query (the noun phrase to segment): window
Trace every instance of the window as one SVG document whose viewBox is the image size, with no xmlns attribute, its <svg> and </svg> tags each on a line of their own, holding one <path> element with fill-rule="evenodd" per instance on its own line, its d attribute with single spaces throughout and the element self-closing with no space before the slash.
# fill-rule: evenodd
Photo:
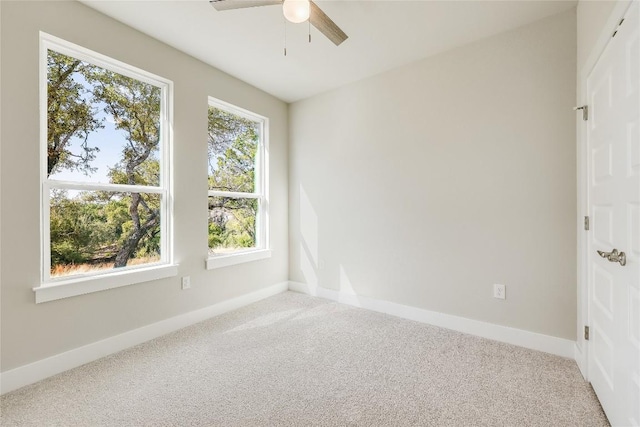
<svg viewBox="0 0 640 427">
<path fill-rule="evenodd" d="M 267 184 L 266 159 L 267 154 L 266 133 L 267 119 L 217 100 L 210 98 L 208 113 L 208 236 L 209 258 L 206 267 L 213 268 L 266 257 L 270 254 L 268 250 L 267 215 L 268 203 L 266 195 Z"/>
<path fill-rule="evenodd" d="M 171 82 L 54 37 L 41 33 L 42 231 L 43 287 L 113 274 L 170 265 L 172 261 L 171 247 L 170 170 L 170 127 L 169 114 Z M 118 283 L 130 284 L 120 278 Z M 158 278 L 156 272 L 149 278 Z"/>
</svg>

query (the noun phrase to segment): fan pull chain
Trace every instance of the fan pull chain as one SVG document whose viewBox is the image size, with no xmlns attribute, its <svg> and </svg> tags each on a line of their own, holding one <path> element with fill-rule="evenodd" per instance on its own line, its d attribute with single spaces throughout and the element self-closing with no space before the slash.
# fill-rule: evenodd
<svg viewBox="0 0 640 427">
<path fill-rule="evenodd" d="M 310 44 L 311 42 L 311 33 L 310 24 L 310 20 L 308 20 L 308 40 Z"/>
<path fill-rule="evenodd" d="M 283 19 L 284 27 L 284 55 L 286 58 L 287 54 L 287 24 L 286 19 Z"/>
</svg>

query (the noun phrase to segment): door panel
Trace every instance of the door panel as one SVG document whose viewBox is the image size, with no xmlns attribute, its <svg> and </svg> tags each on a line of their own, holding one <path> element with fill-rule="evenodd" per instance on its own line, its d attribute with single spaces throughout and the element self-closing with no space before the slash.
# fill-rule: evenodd
<svg viewBox="0 0 640 427">
<path fill-rule="evenodd" d="M 593 183 L 596 185 L 601 184 L 613 178 L 613 166 L 612 162 L 613 154 L 613 149 L 612 144 L 607 142 L 599 147 L 593 149 L 592 163 L 593 167 Z"/>
<path fill-rule="evenodd" d="M 608 337 L 609 333 L 604 331 L 605 328 L 601 327 L 598 321 L 592 321 L 593 334 L 592 335 L 594 343 L 592 351 L 593 351 L 593 360 L 600 374 L 608 387 L 612 389 L 614 388 L 614 356 L 613 341 Z"/>
<path fill-rule="evenodd" d="M 636 259 L 640 257 L 640 204 L 629 204 L 629 224 L 631 241 L 630 244 L 630 256 L 636 258 Z"/>
<path fill-rule="evenodd" d="M 627 141 L 628 175 L 631 176 L 640 174 L 640 131 L 639 120 L 635 120 L 630 123 L 627 128 Z"/>
<path fill-rule="evenodd" d="M 593 205 L 592 208 L 593 236 L 594 240 L 600 245 L 604 247 L 611 246 L 613 245 L 613 206 L 609 205 Z"/>
<path fill-rule="evenodd" d="M 614 280 L 612 275 L 597 265 L 594 265 L 593 282 L 593 303 L 598 306 L 600 313 L 609 320 L 612 321 L 614 317 L 613 312 L 614 308 L 613 307 L 614 302 L 613 300 Z"/>
<path fill-rule="evenodd" d="M 593 225 L 588 237 L 589 270 L 589 314 L 591 330 L 589 345 L 589 378 L 612 425 L 637 425 L 640 420 L 640 125 L 640 33 L 638 23 L 638 3 L 634 2 L 588 78 L 587 91 L 591 116 L 587 125 L 588 178 L 588 203 Z M 614 248 L 627 254 L 626 266 L 601 257 L 596 251 L 611 252 Z"/>
</svg>

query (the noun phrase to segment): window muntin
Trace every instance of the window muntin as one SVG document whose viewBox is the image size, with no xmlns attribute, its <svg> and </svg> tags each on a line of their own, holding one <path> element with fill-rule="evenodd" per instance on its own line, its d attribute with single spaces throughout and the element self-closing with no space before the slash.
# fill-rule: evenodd
<svg viewBox="0 0 640 427">
<path fill-rule="evenodd" d="M 165 265 L 171 262 L 169 146 L 169 101 L 171 82 L 54 37 L 42 34 L 41 66 L 42 125 L 42 147 L 43 284 L 158 265 Z"/>
<path fill-rule="evenodd" d="M 265 133 L 266 119 L 262 117 L 214 99 L 210 97 L 208 115 L 208 183 L 209 187 L 208 212 L 208 237 L 209 257 L 229 255 L 267 248 L 266 203 L 266 166 L 265 162 L 266 152 Z"/>
</svg>

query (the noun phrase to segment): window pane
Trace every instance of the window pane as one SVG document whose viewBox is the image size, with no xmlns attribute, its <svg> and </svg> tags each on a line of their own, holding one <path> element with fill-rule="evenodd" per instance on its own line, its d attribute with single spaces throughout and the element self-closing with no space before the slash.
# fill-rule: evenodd
<svg viewBox="0 0 640 427">
<path fill-rule="evenodd" d="M 160 88 L 53 51 L 47 50 L 47 176 L 51 179 L 70 181 L 147 185 L 158 186 L 160 181 L 160 122 L 161 92 Z"/>
<path fill-rule="evenodd" d="M 216 255 L 225 254 L 245 250 L 256 247 L 256 218 L 260 202 L 256 199 L 237 199 L 222 197 L 209 197 L 209 220 L 208 227 L 209 255 Z"/>
<path fill-rule="evenodd" d="M 251 193 L 255 191 L 255 167 L 256 157 L 260 136 L 260 124 L 256 122 L 210 106 L 208 113 L 209 120 L 208 131 L 209 190 L 213 190 Z"/>
<path fill-rule="evenodd" d="M 161 194 L 127 193 L 100 191 L 70 191 L 57 189 L 50 192 L 50 225 L 51 277 L 57 277 L 105 271 L 120 267 L 153 263 L 160 261 L 161 255 L 160 210 Z"/>
</svg>

